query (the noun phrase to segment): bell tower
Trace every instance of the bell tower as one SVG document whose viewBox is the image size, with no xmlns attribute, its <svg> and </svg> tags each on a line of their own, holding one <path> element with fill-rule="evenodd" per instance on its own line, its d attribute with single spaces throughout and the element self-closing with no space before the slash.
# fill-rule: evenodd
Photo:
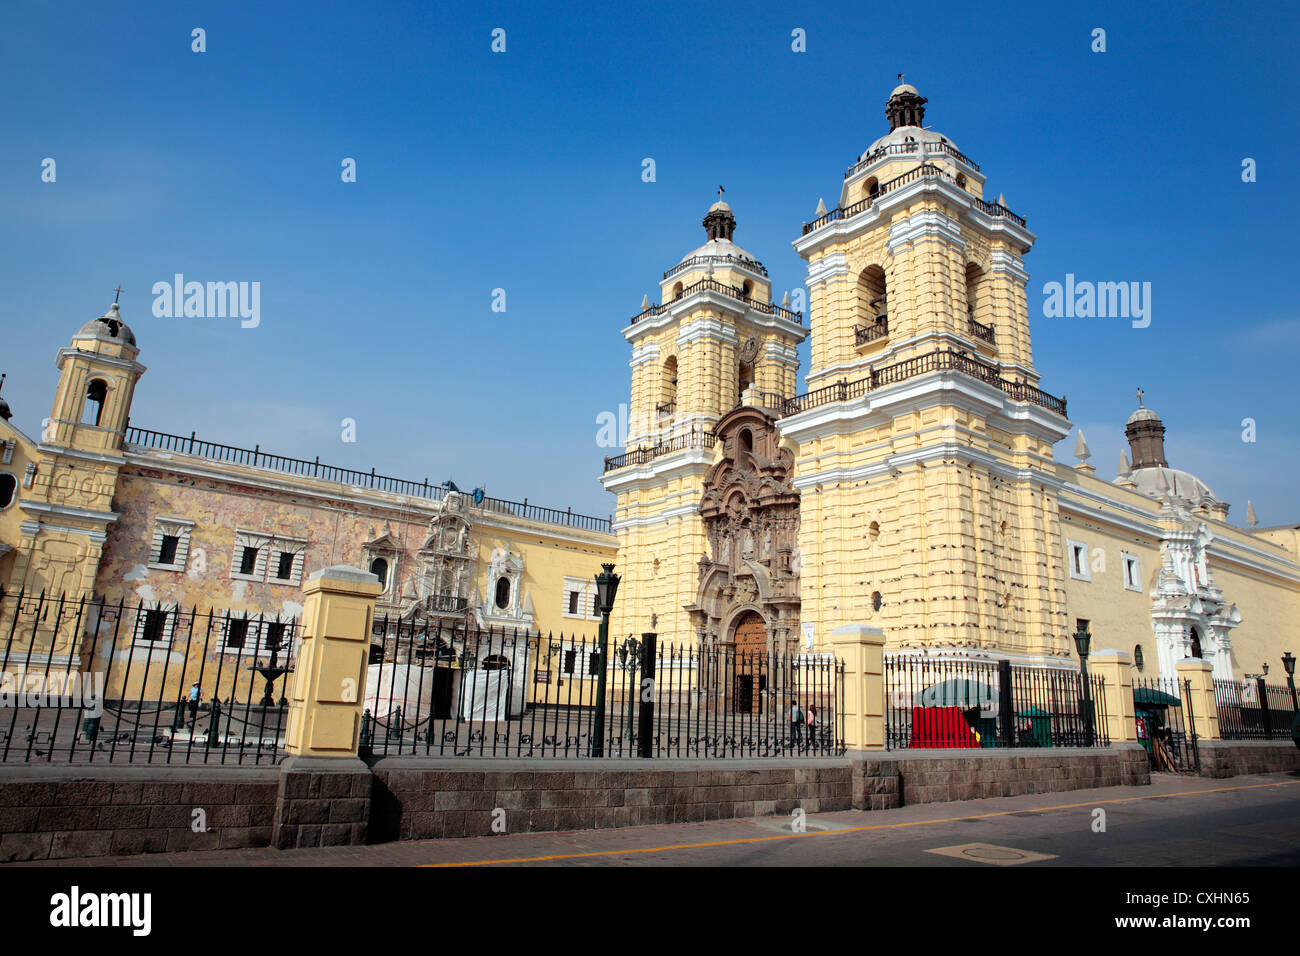
<svg viewBox="0 0 1300 956">
<path fill-rule="evenodd" d="M 135 386 L 146 368 L 137 362 L 139 351 L 133 332 L 121 318 L 119 304 L 115 301 L 104 316 L 88 321 L 57 354 L 56 363 L 61 373 L 50 416 L 43 425 L 30 489 L 18 501 L 25 519 L 21 526 L 22 540 L 5 590 L 57 600 L 61 594 L 74 601 L 92 593 L 108 525 L 117 519 L 112 507 L 119 469 L 123 463 L 123 442 Z M 71 636 L 56 652 L 56 657 L 75 653 Z"/>
<path fill-rule="evenodd" d="M 985 174 L 947 137 L 923 125 L 927 99 L 901 81 L 885 104 L 890 129 L 847 168 L 838 206 L 806 224 L 793 247 L 808 262 L 812 343 L 807 395 L 788 405 L 781 434 L 798 444 L 794 484 L 800 493 L 801 615 L 816 625 L 819 642 L 837 625 L 868 624 L 885 629 L 888 647 L 998 648 L 1023 657 L 1063 657 L 1068 650 L 1059 537 L 1052 486 L 1052 445 L 1069 431 L 1064 401 L 1039 390 L 1030 344 L 1023 258 L 1036 240 L 1021 216 L 984 198 Z"/>
<path fill-rule="evenodd" d="M 730 205 L 718 198 L 702 220 L 707 240 L 662 275 L 660 305 L 646 300 L 622 333 L 632 347 L 632 380 L 625 454 L 606 459 L 602 484 L 617 495 L 615 529 L 619 536 L 622 583 L 613 614 L 614 634 L 623 636 L 654 630 L 667 640 L 686 641 L 695 636 L 684 608 L 696 598 L 699 559 L 707 553 L 707 540 L 699 509 L 706 473 L 715 461 L 715 427 L 722 417 L 739 405 L 744 392 L 787 398 L 795 393 L 798 367 L 797 348 L 806 336 L 802 315 L 772 301 L 770 278 L 764 265 L 733 241 L 737 223 Z"/>
</svg>

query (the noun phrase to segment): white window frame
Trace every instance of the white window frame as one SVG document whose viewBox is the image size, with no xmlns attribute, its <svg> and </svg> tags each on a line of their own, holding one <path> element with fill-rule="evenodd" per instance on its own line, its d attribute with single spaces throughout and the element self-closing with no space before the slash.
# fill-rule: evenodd
<svg viewBox="0 0 1300 956">
<path fill-rule="evenodd" d="M 232 580 L 238 580 L 261 583 L 265 580 L 268 558 L 273 537 L 265 533 L 237 529 L 232 555 L 230 575 Z M 249 547 L 257 548 L 257 557 L 251 574 L 244 574 L 240 570 L 244 550 Z"/>
<path fill-rule="evenodd" d="M 275 586 L 301 588 L 308 540 L 279 534 L 238 529 L 232 555 L 230 575 L 232 580 L 269 584 Z M 273 565 L 278 569 L 280 554 L 292 553 L 294 557 L 289 578 L 275 577 L 271 569 Z M 257 557 L 252 574 L 240 573 L 243 550 L 248 547 L 257 547 Z"/>
<path fill-rule="evenodd" d="M 148 648 L 170 650 L 172 647 L 179 615 L 179 606 L 174 602 L 148 602 L 154 606 L 143 605 L 136 616 L 131 638 L 131 646 L 144 650 Z M 151 612 L 165 612 L 167 616 L 161 638 L 156 641 L 147 640 L 143 636 L 147 614 Z"/>
<path fill-rule="evenodd" d="M 1090 570 L 1090 551 L 1086 543 L 1067 539 L 1067 561 L 1070 577 L 1077 580 L 1091 581 Z M 1076 555 L 1080 557 L 1078 564 L 1080 570 L 1076 570 Z"/>
<path fill-rule="evenodd" d="M 560 658 L 558 669 L 559 677 L 565 679 L 584 679 L 593 680 L 599 677 L 598 673 L 591 673 L 591 660 L 598 653 L 598 648 L 591 644 L 586 645 L 570 643 L 561 643 Z M 575 670 L 571 673 L 565 669 L 567 655 L 570 651 L 575 654 Z"/>
<path fill-rule="evenodd" d="M 196 522 L 179 518 L 164 516 L 156 516 L 154 523 L 154 528 L 147 567 L 151 569 L 178 572 L 186 571 L 191 541 L 191 534 Z M 173 536 L 178 539 L 176 552 L 172 563 L 164 563 L 160 560 L 164 536 Z"/>
<path fill-rule="evenodd" d="M 285 587 L 301 587 L 308 540 L 278 536 L 274 536 L 271 541 L 266 564 L 267 583 Z M 272 564 L 272 556 L 274 556 L 274 565 L 278 571 L 281 554 L 292 554 L 293 558 L 288 579 L 276 577 L 271 570 Z"/>
<path fill-rule="evenodd" d="M 286 640 L 282 642 L 277 659 L 284 662 L 295 649 L 296 631 L 293 627 L 293 619 L 256 612 L 233 612 L 222 616 L 218 637 L 220 654 L 260 660 L 269 659 L 270 651 L 267 641 L 269 625 L 276 623 L 284 624 Z M 229 647 L 227 643 L 229 636 L 229 622 L 244 620 L 248 622 L 244 648 Z"/>
<path fill-rule="evenodd" d="M 1121 550 L 1121 570 L 1124 580 L 1124 587 L 1128 590 L 1142 592 L 1142 582 L 1140 560 L 1137 556 Z M 1130 566 L 1133 572 L 1131 577 L 1129 573 Z"/>
<path fill-rule="evenodd" d="M 596 604 L 598 596 L 595 580 L 565 576 L 561 614 L 564 618 L 572 620 L 599 621 L 600 617 Z M 578 594 L 577 613 L 571 613 L 569 609 L 570 595 L 575 592 Z"/>
</svg>

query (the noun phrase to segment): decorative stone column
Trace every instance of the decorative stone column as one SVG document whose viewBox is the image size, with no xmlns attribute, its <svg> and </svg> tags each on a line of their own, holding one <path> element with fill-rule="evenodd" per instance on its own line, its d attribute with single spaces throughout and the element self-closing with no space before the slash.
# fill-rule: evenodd
<svg viewBox="0 0 1300 956">
<path fill-rule="evenodd" d="M 885 636 L 881 629 L 864 625 L 847 625 L 833 629 L 829 639 L 829 649 L 845 664 L 843 706 L 846 746 L 849 751 L 883 750 L 885 745 L 883 652 Z"/>
<path fill-rule="evenodd" d="M 1105 681 L 1104 696 L 1105 712 L 1099 716 L 1105 723 L 1110 741 L 1114 744 L 1137 741 L 1136 717 L 1130 654 L 1114 649 L 1101 649 L 1093 652 L 1088 658 L 1089 672 L 1100 677 Z"/>
<path fill-rule="evenodd" d="M 1213 668 L 1210 662 L 1200 659 L 1188 658 L 1176 663 L 1180 695 L 1190 699 L 1184 701 L 1184 714 L 1190 704 L 1195 734 L 1202 740 L 1221 740 L 1218 724 Z"/>
<path fill-rule="evenodd" d="M 303 636 L 290 692 L 286 748 L 295 757 L 357 757 L 370 635 L 375 599 L 382 589 L 375 574 L 341 564 L 312 573 L 304 588 L 306 598 L 302 621 Z"/>
</svg>

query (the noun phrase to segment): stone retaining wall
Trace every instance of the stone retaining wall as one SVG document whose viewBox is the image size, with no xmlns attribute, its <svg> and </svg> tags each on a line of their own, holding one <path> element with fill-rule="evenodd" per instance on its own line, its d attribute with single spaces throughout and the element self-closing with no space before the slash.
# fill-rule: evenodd
<svg viewBox="0 0 1300 956">
<path fill-rule="evenodd" d="M 376 786 L 372 812 L 372 829 L 375 842 L 539 831 L 605 828 L 724 819 L 771 814 L 788 814 L 798 806 L 810 813 L 849 809 L 852 805 L 852 768 L 846 760 L 756 761 L 733 762 L 655 761 L 620 762 L 576 761 L 418 761 L 407 758 L 379 760 L 374 767 Z"/>
<path fill-rule="evenodd" d="M 965 750 L 899 751 L 878 755 L 863 755 L 855 758 L 853 805 L 858 809 L 887 809 L 909 804 L 947 802 L 1127 785 L 1146 785 L 1150 783 L 1149 759 L 1139 744 L 1120 744 L 1104 749 L 985 750 L 976 752 Z"/>
<path fill-rule="evenodd" d="M 1300 771 L 1300 749 L 1290 740 L 1256 741 L 1242 741 L 1204 740 L 1197 743 L 1202 776 L 1220 778 L 1248 774 Z"/>
<path fill-rule="evenodd" d="M 42 767 L 7 769 L 0 777 L 0 862 L 210 849 L 262 847 L 270 845 L 279 772 L 276 768 L 162 767 Z"/>
</svg>

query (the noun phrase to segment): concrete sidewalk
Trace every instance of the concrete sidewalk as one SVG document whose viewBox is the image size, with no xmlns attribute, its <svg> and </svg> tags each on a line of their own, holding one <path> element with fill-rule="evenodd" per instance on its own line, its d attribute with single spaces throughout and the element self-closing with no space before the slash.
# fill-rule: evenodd
<svg viewBox="0 0 1300 956">
<path fill-rule="evenodd" d="M 805 833 L 793 833 L 791 815 L 576 832 L 554 832 L 281 851 L 266 849 L 190 852 L 15 864 L 45 866 L 314 866 L 525 865 L 891 865 L 978 866 L 1035 862 L 1076 865 L 1298 865 L 1300 855 L 1300 774 L 1280 773 L 1222 780 L 1156 775 L 1148 788 L 1119 787 L 942 804 L 922 804 L 875 812 L 847 811 L 807 815 Z M 943 855 L 934 850 L 990 843 L 994 849 Z M 1105 811 L 1105 832 L 1096 831 L 1097 809 Z"/>
</svg>

